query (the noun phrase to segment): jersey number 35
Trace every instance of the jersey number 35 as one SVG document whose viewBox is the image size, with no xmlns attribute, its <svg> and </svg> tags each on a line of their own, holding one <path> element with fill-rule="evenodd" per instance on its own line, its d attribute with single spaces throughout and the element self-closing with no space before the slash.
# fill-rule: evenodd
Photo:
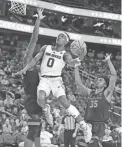
<svg viewBox="0 0 122 147">
<path fill-rule="evenodd" d="M 94 100 L 90 101 L 90 108 L 94 108 L 98 107 L 98 100 Z"/>
</svg>

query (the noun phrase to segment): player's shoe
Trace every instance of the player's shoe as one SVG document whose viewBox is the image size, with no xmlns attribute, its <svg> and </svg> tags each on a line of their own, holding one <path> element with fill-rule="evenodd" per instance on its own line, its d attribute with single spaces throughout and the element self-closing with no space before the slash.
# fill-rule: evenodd
<svg viewBox="0 0 122 147">
<path fill-rule="evenodd" d="M 51 109 L 49 104 L 46 104 L 46 107 L 44 111 L 45 116 L 48 123 L 52 126 L 53 126 L 53 117 L 51 113 Z"/>
<path fill-rule="evenodd" d="M 87 123 L 86 122 L 85 126 L 81 125 L 82 130 L 84 134 L 84 139 L 86 143 L 90 142 L 90 141 L 92 137 L 92 125 Z"/>
</svg>

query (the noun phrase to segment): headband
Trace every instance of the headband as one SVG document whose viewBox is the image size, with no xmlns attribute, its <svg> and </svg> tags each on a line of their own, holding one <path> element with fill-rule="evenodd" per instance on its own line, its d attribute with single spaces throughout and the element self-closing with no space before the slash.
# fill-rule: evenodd
<svg viewBox="0 0 122 147">
<path fill-rule="evenodd" d="M 67 33 L 63 32 L 60 34 L 63 34 L 66 38 L 67 42 L 69 42 L 69 38 Z"/>
</svg>

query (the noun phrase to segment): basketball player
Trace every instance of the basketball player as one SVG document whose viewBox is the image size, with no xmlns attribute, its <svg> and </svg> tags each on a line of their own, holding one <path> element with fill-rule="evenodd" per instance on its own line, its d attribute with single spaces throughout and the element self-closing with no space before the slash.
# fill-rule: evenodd
<svg viewBox="0 0 122 147">
<path fill-rule="evenodd" d="M 70 54 L 65 51 L 69 46 L 69 43 L 70 39 L 68 34 L 66 33 L 62 33 L 60 34 L 59 34 L 56 40 L 56 46 L 46 45 L 43 46 L 40 51 L 37 55 L 23 70 L 19 72 L 19 74 L 26 73 L 26 71 L 36 65 L 36 64 L 42 57 L 42 62 L 40 66 L 41 74 L 40 81 L 39 85 L 37 89 L 37 101 L 40 106 L 44 111 L 47 115 L 51 116 L 51 114 L 49 104 L 48 107 L 47 107 L 45 99 L 49 96 L 50 92 L 52 92 L 55 97 L 59 99 L 60 102 L 67 111 L 76 118 L 76 120 L 80 123 L 84 133 L 85 141 L 88 142 L 91 140 L 91 135 L 92 137 L 91 130 L 91 125 L 87 124 L 80 115 L 79 111 L 72 105 L 69 103 L 66 97 L 66 96 L 62 79 L 61 75 L 62 73 L 62 69 L 64 68 L 65 64 L 69 64 L 73 66 L 74 66 L 80 62 L 80 60 L 79 58 L 73 59 L 72 58 Z M 53 121 L 53 120 L 50 116 L 50 121 L 52 125 Z M 82 59 L 83 58 L 82 55 L 81 58 Z"/>
<path fill-rule="evenodd" d="M 32 147 L 35 140 L 35 145 L 36 147 L 40 147 L 40 134 L 41 126 L 39 118 L 42 116 L 42 109 L 37 103 L 37 87 L 39 83 L 39 79 L 38 72 L 36 68 L 37 67 L 34 67 L 27 70 L 26 74 L 23 75 L 23 80 L 24 88 L 26 95 L 24 104 L 27 112 L 30 117 L 30 120 L 28 122 L 29 128 L 29 132 L 27 138 L 24 143 L 24 147 Z M 23 67 L 25 67 L 32 59 L 35 47 L 36 47 L 36 43 L 38 39 L 38 35 L 40 23 L 40 19 L 41 21 L 45 16 L 42 15 L 43 9 L 37 9 L 38 13 L 38 17 L 36 21 L 32 36 L 25 55 L 23 62 Z"/>
<path fill-rule="evenodd" d="M 95 84 L 96 85 L 96 89 L 95 90 L 91 90 L 91 89 L 85 87 L 82 83 L 79 72 L 78 67 L 78 65 L 75 69 L 75 76 L 76 84 L 78 85 L 79 89 L 84 95 L 89 97 L 87 106 L 85 115 L 85 119 L 87 123 L 91 123 L 92 125 L 92 132 L 94 140 L 92 138 L 91 142 L 92 141 L 88 146 L 89 147 L 99 147 L 100 140 L 101 140 L 104 135 L 105 129 L 105 123 L 106 125 L 108 118 L 109 120 L 109 111 L 108 111 L 110 107 L 110 103 L 112 99 L 113 89 L 114 91 L 116 81 L 117 79 L 117 74 L 113 65 L 110 59 L 110 55 L 107 55 L 105 61 L 107 62 L 110 69 L 111 75 L 110 79 L 106 76 L 107 77 L 103 76 L 102 78 L 102 76 L 98 78 Z"/>
</svg>

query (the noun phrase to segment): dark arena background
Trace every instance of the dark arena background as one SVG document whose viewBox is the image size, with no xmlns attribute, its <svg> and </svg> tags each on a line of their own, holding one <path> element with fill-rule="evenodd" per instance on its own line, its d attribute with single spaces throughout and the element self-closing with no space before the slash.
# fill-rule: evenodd
<svg viewBox="0 0 122 147">
<path fill-rule="evenodd" d="M 16 146 L 24 147 L 23 143 L 26 138 L 28 131 L 28 116 L 24 108 L 23 100 L 25 96 L 21 76 L 14 76 L 14 73 L 22 69 L 22 61 L 30 39 L 35 23 L 37 16 L 37 7 L 45 8 L 43 13 L 46 17 L 41 21 L 40 25 L 38 41 L 36 47 L 36 52 L 37 54 L 43 45 L 55 45 L 55 40 L 58 34 L 63 31 L 69 34 L 71 41 L 78 39 L 83 39 L 87 45 L 87 54 L 82 62 L 80 69 L 80 72 L 83 83 L 90 88 L 94 88 L 94 80 L 101 75 L 110 75 L 110 72 L 106 63 L 101 62 L 104 58 L 106 53 L 111 53 L 111 60 L 117 72 L 117 80 L 113 95 L 113 98 L 109 112 L 110 117 L 106 125 L 105 136 L 107 133 L 108 138 L 102 142 L 102 147 L 121 147 L 121 135 L 122 131 L 121 124 L 121 43 L 121 22 L 122 18 L 121 11 L 121 0 L 41 0 L 16 0 L 12 1 L 8 0 L 0 0 L 0 147 L 18 147 Z M 87 98 L 85 97 L 77 90 L 74 77 L 74 69 L 68 66 L 63 69 L 63 79 L 66 90 L 68 100 L 78 109 L 83 117 L 87 103 Z M 58 129 L 61 123 L 62 119 L 65 115 L 65 111 L 54 97 L 50 96 L 48 100 L 52 108 L 52 112 L 54 117 L 54 127 L 52 128 L 47 124 L 45 128 L 53 137 L 49 138 L 50 142 L 46 147 L 64 147 L 63 131 L 57 135 Z M 78 129 L 75 145 L 77 147 L 88 147 L 83 140 L 82 132 Z M 15 12 L 9 11 L 13 3 L 16 8 Z M 20 3 L 18 7 L 14 2 Z M 24 6 L 19 6 L 21 2 Z"/>
</svg>

